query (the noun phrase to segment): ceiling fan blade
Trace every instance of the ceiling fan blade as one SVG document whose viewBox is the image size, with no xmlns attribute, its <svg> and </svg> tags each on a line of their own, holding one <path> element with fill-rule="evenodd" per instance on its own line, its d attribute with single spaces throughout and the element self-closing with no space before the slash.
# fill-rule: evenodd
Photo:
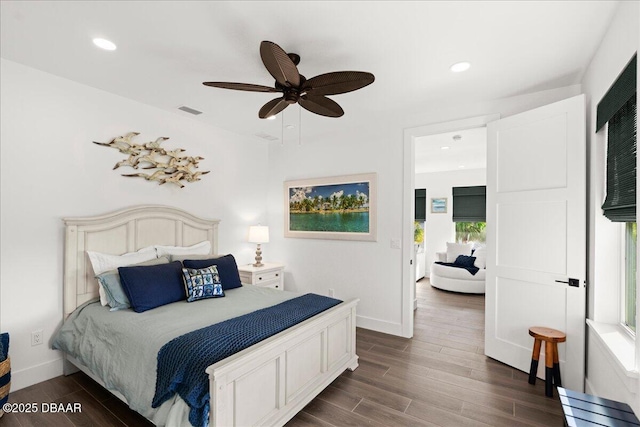
<svg viewBox="0 0 640 427">
<path fill-rule="evenodd" d="M 220 88 L 237 90 L 259 92 L 281 92 L 281 91 L 273 87 L 251 84 L 240 83 L 220 82 L 203 82 L 203 85 Z"/>
<path fill-rule="evenodd" d="M 286 108 L 289 104 L 282 98 L 276 98 L 266 103 L 259 111 L 259 118 L 263 119 L 277 114 Z"/>
<path fill-rule="evenodd" d="M 320 75 L 307 80 L 304 84 L 302 90 L 307 92 L 315 96 L 320 95 L 332 95 L 350 92 L 366 86 L 374 82 L 375 78 L 373 74 L 366 72 L 346 71 L 340 72 L 333 72 Z"/>
<path fill-rule="evenodd" d="M 296 66 L 284 50 L 275 43 L 268 41 L 262 41 L 260 47 L 260 54 L 263 62 L 268 71 L 280 85 L 287 87 L 299 87 L 300 83 L 300 75 Z"/>
<path fill-rule="evenodd" d="M 328 117 L 341 117 L 344 113 L 343 109 L 334 101 L 324 96 L 320 96 L 302 95 L 298 101 L 301 106 L 311 112 Z"/>
</svg>

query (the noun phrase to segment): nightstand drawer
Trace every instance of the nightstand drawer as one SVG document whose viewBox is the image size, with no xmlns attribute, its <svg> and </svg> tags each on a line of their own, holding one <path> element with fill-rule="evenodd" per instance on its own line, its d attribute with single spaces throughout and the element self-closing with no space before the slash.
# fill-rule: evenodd
<svg viewBox="0 0 640 427">
<path fill-rule="evenodd" d="M 284 265 L 275 263 L 266 263 L 262 266 L 256 267 L 250 264 L 239 266 L 238 269 L 240 277 L 242 283 L 284 291 Z"/>
<path fill-rule="evenodd" d="M 281 271 L 269 271 L 271 272 L 260 273 L 255 275 L 256 284 L 259 284 L 267 282 L 278 278 L 278 282 L 281 275 Z"/>
<path fill-rule="evenodd" d="M 283 288 L 281 282 L 278 280 L 274 281 L 265 283 L 257 284 L 260 286 L 266 288 L 270 288 L 279 290 L 283 290 Z"/>
</svg>

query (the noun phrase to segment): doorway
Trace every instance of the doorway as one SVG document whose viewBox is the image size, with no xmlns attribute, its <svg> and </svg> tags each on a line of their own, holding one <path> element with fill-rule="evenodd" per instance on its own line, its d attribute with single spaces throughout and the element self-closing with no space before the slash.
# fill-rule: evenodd
<svg viewBox="0 0 640 427">
<path fill-rule="evenodd" d="M 499 113 L 465 119 L 407 129 L 404 133 L 404 156 L 403 197 L 404 201 L 403 218 L 403 295 L 402 328 L 403 337 L 413 337 L 413 309 L 415 305 L 415 276 L 415 255 L 413 234 L 414 230 L 414 214 L 415 210 L 414 193 L 416 186 L 416 144 L 420 139 L 440 135 L 450 138 L 461 132 L 484 127 L 490 122 L 500 118 Z M 431 198 L 436 198 L 427 194 L 427 212 L 431 211 Z M 436 144 L 434 150 L 441 150 L 442 145 Z M 428 259 L 425 268 L 429 268 Z M 425 239 L 428 238 L 426 230 Z"/>
</svg>

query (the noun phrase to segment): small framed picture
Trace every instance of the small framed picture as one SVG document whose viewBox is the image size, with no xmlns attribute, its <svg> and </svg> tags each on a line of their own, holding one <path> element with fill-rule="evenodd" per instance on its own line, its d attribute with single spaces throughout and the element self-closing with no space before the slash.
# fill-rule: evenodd
<svg viewBox="0 0 640 427">
<path fill-rule="evenodd" d="M 446 213 L 447 211 L 447 198 L 432 198 L 431 201 L 431 213 Z"/>
</svg>

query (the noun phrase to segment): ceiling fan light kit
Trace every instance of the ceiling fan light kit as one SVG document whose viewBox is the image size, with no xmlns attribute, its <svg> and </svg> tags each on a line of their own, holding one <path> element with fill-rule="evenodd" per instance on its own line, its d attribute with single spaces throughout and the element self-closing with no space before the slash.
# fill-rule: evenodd
<svg viewBox="0 0 640 427">
<path fill-rule="evenodd" d="M 327 97 L 327 95 L 335 95 L 358 90 L 374 82 L 375 78 L 373 74 L 367 72 L 349 71 L 333 72 L 319 75 L 308 80 L 298 72 L 297 65 L 300 61 L 300 55 L 293 53 L 287 53 L 278 45 L 269 41 L 262 41 L 260 47 L 260 54 L 264 65 L 275 80 L 274 87 L 251 84 L 224 82 L 203 82 L 205 86 L 245 91 L 282 93 L 281 97 L 268 101 L 259 111 L 258 116 L 262 119 L 270 119 L 292 104 L 298 103 L 301 107 L 313 113 L 328 117 L 341 117 L 344 113 L 343 109 L 334 101 Z"/>
</svg>

